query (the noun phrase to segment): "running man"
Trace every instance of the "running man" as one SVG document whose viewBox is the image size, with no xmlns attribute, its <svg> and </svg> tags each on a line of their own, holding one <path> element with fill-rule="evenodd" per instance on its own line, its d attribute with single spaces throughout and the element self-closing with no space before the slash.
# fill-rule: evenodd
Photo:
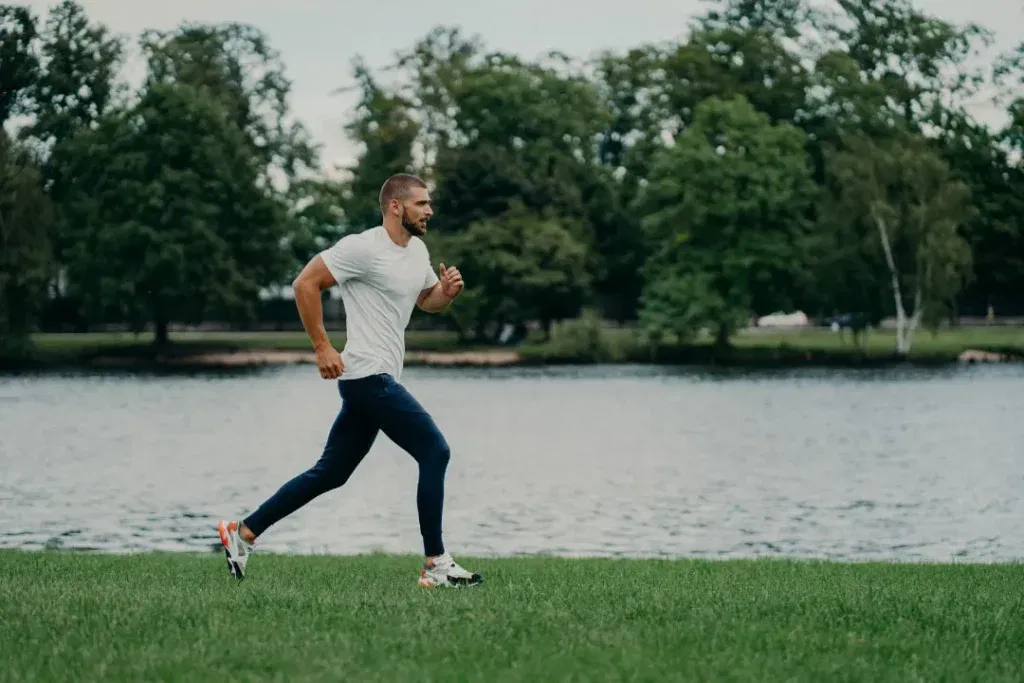
<svg viewBox="0 0 1024 683">
<path fill-rule="evenodd" d="M 419 586 L 470 586 L 482 583 L 482 577 L 459 566 L 443 546 L 442 526 L 445 474 L 450 455 L 449 446 L 430 415 L 400 382 L 405 352 L 404 334 L 414 306 L 428 312 L 442 312 L 464 288 L 459 269 L 440 264 L 440 277 L 432 270 L 427 247 L 421 239 L 433 210 L 426 184 L 415 175 L 395 174 L 385 182 L 378 196 L 384 223 L 360 233 L 347 235 L 311 259 L 293 283 L 299 316 L 315 350 L 318 369 L 322 379 L 337 380 L 342 406 L 329 432 L 320 458 L 311 468 L 291 479 L 244 520 L 220 522 L 218 528 L 230 573 L 241 581 L 256 539 L 271 526 L 320 495 L 345 484 L 381 432 L 417 460 L 419 471 L 416 500 L 425 558 L 419 580 Z M 332 347 L 323 324 L 321 292 L 336 284 L 340 288 L 346 315 L 347 339 L 341 355 Z"/>
</svg>

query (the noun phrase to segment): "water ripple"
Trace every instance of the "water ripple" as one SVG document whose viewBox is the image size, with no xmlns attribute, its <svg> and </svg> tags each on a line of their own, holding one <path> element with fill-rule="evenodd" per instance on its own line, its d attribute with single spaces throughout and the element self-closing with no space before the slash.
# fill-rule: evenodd
<svg viewBox="0 0 1024 683">
<path fill-rule="evenodd" d="M 1018 561 L 1024 554 L 1024 450 L 1024 421 L 1019 420 L 1022 369 L 972 367 L 945 371 L 851 372 L 801 371 L 754 373 L 618 367 L 561 369 L 409 370 L 405 382 L 436 418 L 454 450 L 447 481 L 445 541 L 458 554 L 638 557 L 781 557 L 924 561 Z M 215 519 L 244 515 L 289 478 L 314 463 L 338 404 L 335 388 L 312 377 L 304 367 L 209 376 L 27 376 L 0 379 L 0 548 L 80 548 L 116 552 L 155 550 L 209 550 L 216 547 Z M 410 457 L 382 436 L 347 486 L 317 499 L 261 538 L 262 548 L 302 553 L 415 552 L 420 546 L 415 504 L 416 468 Z"/>
</svg>

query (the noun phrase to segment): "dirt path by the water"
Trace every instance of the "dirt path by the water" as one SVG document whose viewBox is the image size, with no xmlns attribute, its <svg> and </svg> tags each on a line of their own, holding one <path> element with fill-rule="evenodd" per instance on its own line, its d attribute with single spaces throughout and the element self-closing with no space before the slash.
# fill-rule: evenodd
<svg viewBox="0 0 1024 683">
<path fill-rule="evenodd" d="M 243 367 L 278 365 L 315 364 L 316 360 L 313 351 L 267 350 L 244 350 L 221 352 L 210 352 L 165 359 L 162 363 L 168 365 Z M 519 353 L 514 350 L 489 349 L 474 351 L 434 352 L 411 351 L 406 354 L 406 364 L 411 365 L 454 366 L 498 366 L 515 364 L 521 361 Z"/>
</svg>

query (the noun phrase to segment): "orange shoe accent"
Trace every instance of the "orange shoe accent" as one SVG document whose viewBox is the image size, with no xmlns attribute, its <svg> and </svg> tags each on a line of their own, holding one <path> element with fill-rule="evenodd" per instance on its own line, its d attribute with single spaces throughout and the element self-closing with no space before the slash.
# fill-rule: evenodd
<svg viewBox="0 0 1024 683">
<path fill-rule="evenodd" d="M 237 522 L 232 522 L 226 523 L 222 521 L 218 523 L 218 531 L 222 543 L 226 548 L 229 544 L 229 531 L 237 531 L 238 526 Z"/>
<path fill-rule="evenodd" d="M 421 568 L 421 575 L 418 581 L 418 586 L 425 588 L 432 588 L 436 586 L 435 582 L 431 579 L 427 579 L 427 573 L 426 568 Z"/>
</svg>

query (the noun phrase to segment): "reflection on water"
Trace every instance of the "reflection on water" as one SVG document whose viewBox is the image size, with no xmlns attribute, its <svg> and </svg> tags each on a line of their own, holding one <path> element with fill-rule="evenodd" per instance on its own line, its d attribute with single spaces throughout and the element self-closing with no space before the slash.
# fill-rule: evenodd
<svg viewBox="0 0 1024 683">
<path fill-rule="evenodd" d="M 745 557 L 767 555 L 869 559 L 1008 561 L 1024 556 L 1024 419 L 1024 369 L 1013 366 L 887 371 L 718 371 L 625 366 L 561 369 L 407 370 L 404 381 L 434 415 L 453 449 L 446 505 L 446 542 L 458 554 L 522 554 Z M 314 462 L 338 405 L 337 390 L 307 366 L 212 375 L 76 374 L 0 377 L 0 547 L 206 550 L 215 542 L 215 519 L 246 514 L 287 479 Z M 420 548 L 415 503 L 416 467 L 411 458 L 382 436 L 345 488 L 326 494 L 267 532 L 259 545 L 273 551 L 351 553 L 375 550 L 417 552 Z"/>
</svg>

